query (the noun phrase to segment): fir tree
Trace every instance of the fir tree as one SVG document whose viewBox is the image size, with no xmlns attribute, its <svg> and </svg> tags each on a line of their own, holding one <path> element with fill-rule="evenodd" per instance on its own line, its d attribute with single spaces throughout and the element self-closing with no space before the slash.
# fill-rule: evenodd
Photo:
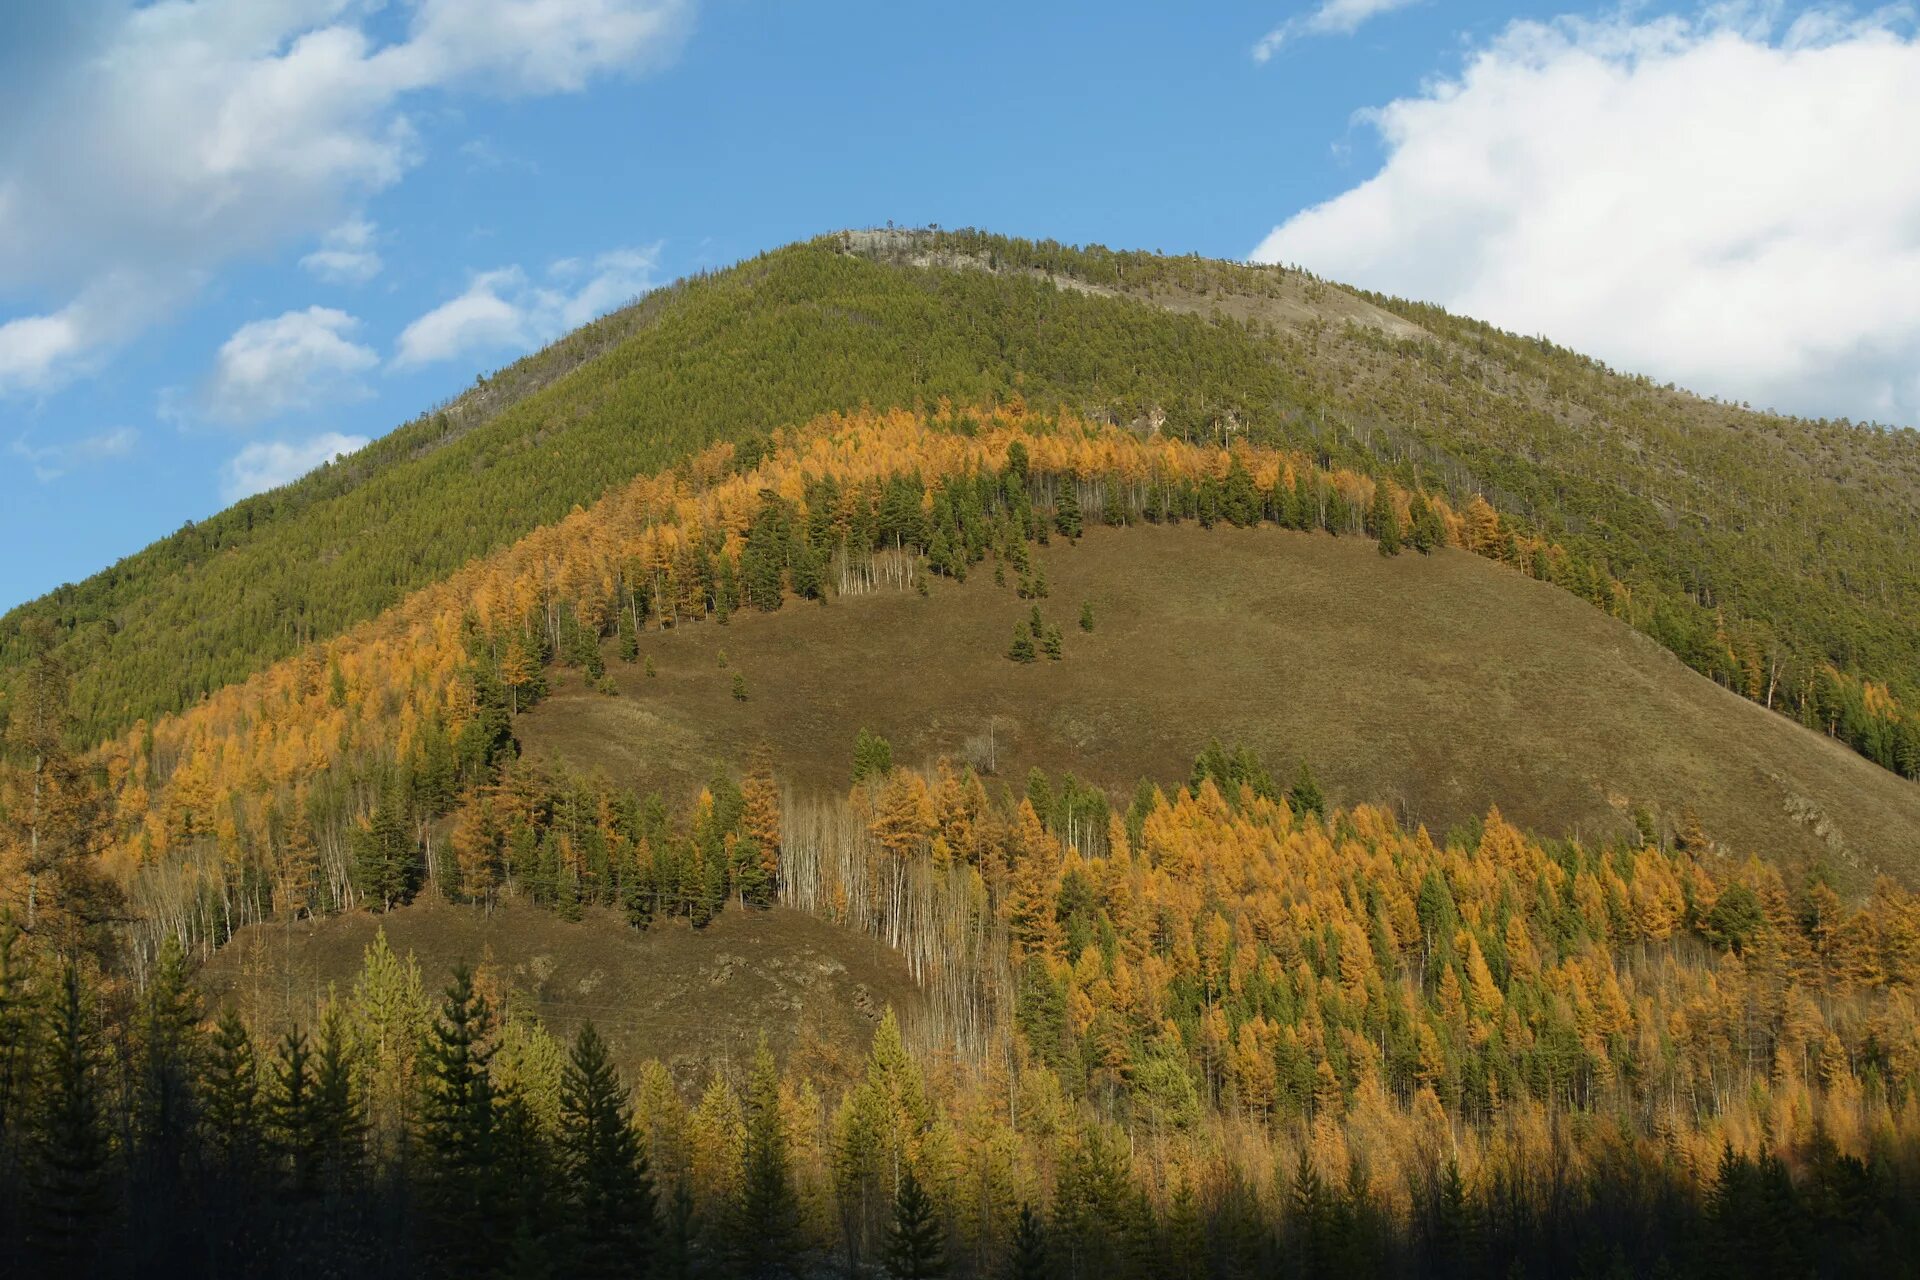
<svg viewBox="0 0 1920 1280">
<path fill-rule="evenodd" d="M 1297 816 L 1310 812 L 1321 818 L 1325 818 L 1325 797 L 1303 758 L 1295 781 L 1286 793 L 1287 804 Z"/>
<path fill-rule="evenodd" d="M 369 1129 L 364 1102 L 356 1082 L 356 1066 L 349 1043 L 345 1012 L 336 1005 L 330 1005 L 324 1014 L 312 1084 L 314 1140 L 312 1144 L 318 1178 L 323 1186 L 337 1193 L 355 1188 L 366 1164 L 366 1146 Z"/>
<path fill-rule="evenodd" d="M 1376 482 L 1369 524 L 1378 542 L 1378 548 L 1381 556 L 1394 556 L 1400 553 L 1402 541 L 1402 529 L 1397 510 L 1386 482 Z"/>
<path fill-rule="evenodd" d="M 1013 639 L 1007 654 L 1010 659 L 1018 663 L 1027 664 L 1034 662 L 1037 656 L 1032 631 L 1024 624 L 1016 626 Z"/>
<path fill-rule="evenodd" d="M 490 1268 L 501 1244 L 491 1200 L 496 1108 L 489 1073 L 493 1019 L 487 1000 L 474 989 L 471 970 L 463 964 L 457 967 L 427 1041 L 417 1149 L 421 1200 L 430 1224 L 436 1259 L 445 1272 L 456 1275 Z"/>
<path fill-rule="evenodd" d="M 1008 1280 L 1045 1280 L 1050 1274 L 1048 1263 L 1045 1224 L 1030 1203 L 1022 1203 L 1010 1244 L 1007 1262 L 1002 1274 Z"/>
<path fill-rule="evenodd" d="M 912 1170 L 908 1169 L 902 1175 L 895 1198 L 893 1219 L 886 1247 L 885 1261 L 890 1274 L 898 1280 L 933 1280 L 946 1274 L 944 1231 L 936 1216 L 933 1204 Z"/>
<path fill-rule="evenodd" d="M 187 972 L 185 954 L 176 936 L 170 934 L 164 942 L 143 1001 L 140 1020 L 139 1084 L 136 1119 L 143 1161 L 171 1167 L 177 1180 L 179 1161 L 185 1156 L 194 1122 L 194 1079 L 198 1067 L 200 1007 Z"/>
<path fill-rule="evenodd" d="M 641 1274 L 647 1271 L 654 1227 L 655 1197 L 646 1157 L 634 1127 L 626 1089 L 609 1060 L 606 1044 L 589 1022 L 577 1034 L 562 1082 L 560 1152 L 568 1199 L 570 1273 L 589 1277 Z"/>
<path fill-rule="evenodd" d="M 254 1165 L 262 1145 L 258 1067 L 254 1044 L 238 1014 L 230 1008 L 222 1012 L 210 1042 L 200 1082 L 201 1104 L 200 1120 L 205 1144 L 229 1176 L 241 1177 Z"/>
<path fill-rule="evenodd" d="M 310 1196 L 318 1189 L 322 1152 L 322 1129 L 319 1119 L 320 1110 L 309 1039 L 297 1026 L 284 1033 L 279 1047 L 266 1106 L 270 1139 L 284 1176 L 286 1189 L 296 1197 Z"/>
<path fill-rule="evenodd" d="M 27 1137 L 27 1229 L 29 1246 L 50 1274 L 85 1274 L 88 1260 L 98 1255 L 102 1233 L 112 1216 L 111 1149 L 104 1110 L 103 1061 L 77 966 L 71 960 L 64 968 L 47 1017 L 39 1101 Z"/>
<path fill-rule="evenodd" d="M 748 1088 L 746 1140 L 740 1193 L 733 1207 L 730 1248 L 736 1274 L 756 1280 L 800 1275 L 800 1209 L 789 1164 L 788 1141 L 781 1115 L 778 1074 L 770 1051 L 763 1040 L 756 1054 Z"/>
<path fill-rule="evenodd" d="M 1082 534 L 1083 520 L 1078 493 L 1078 478 L 1072 473 L 1067 473 L 1060 479 L 1056 504 L 1055 524 L 1061 534 L 1071 539 L 1076 539 Z"/>
</svg>

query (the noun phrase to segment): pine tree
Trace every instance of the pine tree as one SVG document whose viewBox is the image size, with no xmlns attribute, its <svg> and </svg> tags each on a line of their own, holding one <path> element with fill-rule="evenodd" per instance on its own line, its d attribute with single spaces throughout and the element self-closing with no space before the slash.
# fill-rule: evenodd
<svg viewBox="0 0 1920 1280">
<path fill-rule="evenodd" d="M 355 1064 L 349 1044 L 345 1013 L 336 1005 L 329 1005 L 322 1019 L 322 1029 L 312 1083 L 314 1140 L 313 1148 L 318 1178 L 323 1186 L 335 1192 L 354 1188 L 365 1167 L 368 1126 L 364 1102 L 355 1080 Z"/>
<path fill-rule="evenodd" d="M 1012 660 L 1018 663 L 1029 664 L 1035 661 L 1037 656 L 1031 629 L 1024 623 L 1016 626 L 1014 636 L 1007 655 Z"/>
<path fill-rule="evenodd" d="M 648 1268 L 655 1219 L 655 1197 L 646 1157 L 633 1124 L 626 1089 L 610 1061 L 605 1043 L 589 1021 L 577 1034 L 563 1079 L 560 1148 L 568 1200 L 570 1274 L 592 1277 L 643 1274 Z"/>
<path fill-rule="evenodd" d="M 427 1040 L 419 1125 L 419 1187 L 433 1237 L 435 1257 L 444 1271 L 452 1275 L 486 1270 L 493 1264 L 502 1245 L 491 1200 L 496 1108 L 489 1073 L 493 1019 L 489 1003 L 475 989 L 470 968 L 458 965 Z"/>
<path fill-rule="evenodd" d="M 260 1153 L 262 1136 L 257 1055 L 251 1038 L 237 1013 L 230 1008 L 223 1011 L 212 1036 L 200 1079 L 201 1109 L 200 1117 L 204 1142 L 229 1177 L 242 1178 L 252 1168 Z"/>
<path fill-rule="evenodd" d="M 286 1031 L 281 1040 L 266 1105 L 269 1137 L 284 1176 L 286 1189 L 296 1197 L 306 1197 L 317 1191 L 321 1169 L 322 1130 L 319 1121 L 320 1110 L 309 1039 L 297 1026 Z"/>
<path fill-rule="evenodd" d="M 419 871 L 419 849 L 409 829 L 410 821 L 406 799 L 398 785 L 388 786 L 371 819 L 354 830 L 352 837 L 356 874 L 362 894 L 384 912 L 408 900 L 417 886 Z"/>
<path fill-rule="evenodd" d="M 1444 541 L 1444 531 L 1438 516 L 1424 495 L 1416 491 L 1410 497 L 1408 542 L 1413 548 L 1423 555 L 1428 555 Z"/>
<path fill-rule="evenodd" d="M 890 1273 L 897 1280 L 933 1280 L 946 1274 L 944 1231 L 936 1217 L 933 1204 L 912 1170 L 908 1169 L 902 1175 L 895 1199 L 893 1219 L 884 1260 Z"/>
<path fill-rule="evenodd" d="M 1297 816 L 1310 812 L 1323 819 L 1325 815 L 1325 797 L 1303 757 L 1295 782 L 1287 791 L 1286 797 L 1289 807 Z"/>
<path fill-rule="evenodd" d="M 38 1103 L 27 1138 L 27 1230 L 30 1249 L 44 1264 L 46 1274 L 85 1274 L 88 1260 L 98 1255 L 103 1232 L 113 1214 L 110 1174 L 111 1149 L 104 1108 L 102 1055 L 91 1023 L 91 1012 L 76 964 L 67 962 L 46 1020 Z"/>
<path fill-rule="evenodd" d="M 155 1166 L 149 1173 L 177 1182 L 180 1161 L 186 1155 L 194 1120 L 194 1080 L 198 1066 L 200 1006 L 187 971 L 185 955 L 176 936 L 169 934 L 162 946 L 142 1004 L 140 1019 L 139 1074 L 136 1121 L 143 1161 Z"/>
<path fill-rule="evenodd" d="M 1078 477 L 1070 472 L 1060 478 L 1056 504 L 1055 523 L 1060 533 L 1071 539 L 1077 539 L 1082 534 L 1083 520 L 1078 494 Z"/>
<path fill-rule="evenodd" d="M 1022 1203 L 1010 1245 L 1009 1254 L 1003 1274 L 1007 1280 L 1046 1280 L 1050 1273 L 1048 1264 L 1046 1234 L 1043 1220 L 1035 1211 L 1031 1203 Z"/>
<path fill-rule="evenodd" d="M 748 700 L 748 692 L 744 675 L 736 672 L 732 678 L 731 691 L 732 696 L 735 701 L 744 702 Z"/>
<path fill-rule="evenodd" d="M 1369 523 L 1378 543 L 1379 553 L 1383 556 L 1394 556 L 1400 553 L 1402 542 L 1402 530 L 1400 520 L 1388 486 L 1385 482 L 1376 482 L 1373 503 Z"/>
<path fill-rule="evenodd" d="M 789 1163 L 788 1140 L 780 1110 L 778 1074 L 770 1051 L 763 1040 L 756 1054 L 748 1088 L 746 1140 L 740 1193 L 733 1207 L 730 1244 L 736 1274 L 754 1279 L 800 1275 L 800 1210 Z"/>
<path fill-rule="evenodd" d="M 1041 648 L 1048 660 L 1059 661 L 1063 657 L 1062 637 L 1058 628 L 1050 625 L 1046 627 L 1041 639 Z"/>
<path fill-rule="evenodd" d="M 1094 629 L 1095 623 L 1093 611 L 1090 602 L 1083 602 L 1079 618 L 1079 627 L 1084 632 L 1091 633 Z"/>
</svg>

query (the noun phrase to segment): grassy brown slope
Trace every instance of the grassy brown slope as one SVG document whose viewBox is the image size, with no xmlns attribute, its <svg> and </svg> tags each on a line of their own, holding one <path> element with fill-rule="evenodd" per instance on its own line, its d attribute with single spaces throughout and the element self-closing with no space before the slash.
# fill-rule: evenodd
<svg viewBox="0 0 1920 1280">
<path fill-rule="evenodd" d="M 1370 542 L 1280 531 L 1185 527 L 1094 531 L 1077 547 L 1057 542 L 1039 555 L 1053 591 L 1042 612 L 1065 632 L 1065 661 L 1021 667 L 1003 656 L 1026 603 L 979 571 L 964 585 L 937 581 L 929 598 L 889 592 L 645 637 L 657 677 L 615 664 L 622 697 L 607 698 L 567 681 L 517 725 L 528 752 L 674 793 L 763 740 L 786 775 L 804 787 L 844 787 L 852 738 L 862 726 L 890 737 L 903 764 L 961 753 L 994 720 L 1001 776 L 1017 782 L 1035 764 L 1125 789 L 1141 776 L 1178 781 L 1209 736 L 1251 744 L 1282 774 L 1304 754 L 1336 800 L 1394 802 L 1405 816 L 1443 830 L 1499 804 L 1510 818 L 1542 833 L 1595 837 L 1629 829 L 1632 807 L 1644 804 L 1671 829 L 1689 808 L 1728 850 L 1794 860 L 1823 855 L 1855 885 L 1884 869 L 1912 883 L 1920 869 L 1920 788 L 1710 682 L 1644 637 L 1563 592 L 1462 552 L 1382 560 Z M 1082 600 L 1092 602 L 1098 624 L 1091 635 L 1074 626 Z M 734 673 L 745 675 L 749 701 L 730 696 Z"/>
<path fill-rule="evenodd" d="M 417 956 L 427 990 L 436 997 L 459 961 L 491 970 L 501 985 L 529 999 L 548 1029 L 565 1040 L 588 1018 L 605 1034 L 630 1082 L 641 1060 L 658 1057 L 686 1088 L 704 1082 L 710 1063 L 747 1061 L 763 1033 L 780 1059 L 798 1058 L 802 1066 L 835 1072 L 865 1054 L 880 1016 L 891 1006 L 910 1024 L 921 1006 L 919 993 L 899 956 L 873 940 L 790 909 L 728 910 L 701 932 L 671 921 L 640 934 L 609 913 L 593 913 L 577 924 L 528 905 L 507 903 L 491 912 L 425 901 L 386 915 L 356 912 L 297 923 L 249 926 L 211 958 L 199 981 L 214 1004 L 232 1003 L 259 1026 L 312 1025 L 329 984 L 349 991 L 375 933 L 384 928 L 396 954 Z"/>
</svg>

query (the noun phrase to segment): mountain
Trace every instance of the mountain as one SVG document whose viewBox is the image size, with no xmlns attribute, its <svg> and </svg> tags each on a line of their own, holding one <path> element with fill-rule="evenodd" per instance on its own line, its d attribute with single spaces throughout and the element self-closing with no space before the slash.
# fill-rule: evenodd
<svg viewBox="0 0 1920 1280">
<path fill-rule="evenodd" d="M 839 1272 L 1071 1275 L 1865 1274 L 1920 1249 L 1920 808 L 1914 692 L 1914 434 L 1761 415 L 1626 378 L 1553 347 L 1290 272 L 949 233 L 833 235 L 661 292 L 519 364 L 359 454 L 6 617 L 0 831 L 0 1231 L 46 1271 L 411 1274 L 460 1261 L 465 1271 Z"/>
<path fill-rule="evenodd" d="M 1909 532 L 1920 518 L 1920 434 L 1748 412 L 1611 372 L 1569 352 L 1399 300 L 1363 297 L 1298 272 L 1026 242 L 968 233 L 848 233 L 820 238 L 663 290 L 510 368 L 341 463 L 187 529 L 89 580 L 0 618 L 0 671 L 19 669 L 32 631 L 50 627 L 75 678 L 75 712 L 88 741 L 173 710 L 393 605 L 406 594 L 624 482 L 719 440 L 747 440 L 829 410 L 1025 400 L 1188 438 L 1281 444 L 1464 503 L 1482 493 L 1515 525 L 1564 545 L 1624 585 L 1628 620 L 1717 681 L 1840 737 L 1888 768 L 1920 773 L 1920 729 L 1910 712 L 1920 671 L 1920 635 L 1912 626 L 1920 566 Z"/>
</svg>

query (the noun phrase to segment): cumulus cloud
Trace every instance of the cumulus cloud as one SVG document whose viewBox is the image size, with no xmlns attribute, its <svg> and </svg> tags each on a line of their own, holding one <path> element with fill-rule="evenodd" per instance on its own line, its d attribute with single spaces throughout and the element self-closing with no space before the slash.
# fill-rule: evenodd
<svg viewBox="0 0 1920 1280">
<path fill-rule="evenodd" d="M 12 445 L 12 453 L 26 461 L 39 481 L 45 483 L 58 478 L 74 468 L 122 457 L 130 453 L 139 441 L 139 432 L 134 428 L 123 427 L 59 444 L 36 446 L 25 437 L 17 438 Z"/>
<path fill-rule="evenodd" d="M 1703 19 L 1519 22 L 1468 58 L 1461 73 L 1364 115 L 1383 140 L 1386 159 L 1373 178 L 1276 226 L 1251 256 L 1443 305 L 1517 331 L 1542 334 L 1618 365 L 1719 395 L 1796 412 L 1920 422 L 1920 169 L 1898 149 L 1920 134 L 1920 45 L 1908 20 L 1890 12 L 1859 18 L 1827 12 L 1804 15 L 1785 30 L 1727 8 Z"/>
<path fill-rule="evenodd" d="M 618 249 L 598 256 L 589 263 L 570 258 L 555 263 L 547 270 L 545 283 L 536 286 L 517 265 L 475 275 L 466 291 L 411 322 L 398 338 L 393 364 L 401 368 L 454 359 L 477 353 L 526 350 L 553 339 L 629 301 L 651 287 L 660 249 L 657 245 L 646 249 Z"/>
<path fill-rule="evenodd" d="M 1289 19 L 1271 30 L 1253 46 L 1252 54 L 1256 62 L 1266 63 L 1286 44 L 1301 36 L 1330 35 L 1349 35 L 1375 16 L 1411 5 L 1418 0 L 1325 0 L 1317 8 Z"/>
<path fill-rule="evenodd" d="M 84 356 L 131 333 L 74 304 L 108 279 L 137 280 L 143 294 L 179 300 L 223 262 L 327 229 L 366 196 L 395 182 L 420 157 L 420 143 L 406 110 L 428 92 L 459 90 L 510 96 L 574 91 L 609 72 L 646 70 L 674 56 L 686 27 L 690 0 L 415 0 L 395 10 L 357 0 L 75 0 L 71 5 L 0 8 L 59 11 L 57 20 L 0 16 L 0 103 L 9 125 L 0 138 L 0 295 L 40 301 L 0 320 L 0 389 L 44 389 L 83 366 Z"/>
<path fill-rule="evenodd" d="M 221 474 L 221 489 L 226 500 L 232 502 L 290 483 L 325 463 L 363 448 L 369 442 L 367 437 L 336 432 L 327 432 L 304 440 L 285 442 L 256 442 L 246 446 L 224 465 Z"/>
<path fill-rule="evenodd" d="M 315 306 L 242 325 L 221 347 L 202 396 L 208 416 L 235 425 L 256 422 L 292 410 L 365 393 L 355 378 L 380 364 L 378 354 L 348 337 L 360 323 L 346 312 Z"/>
<path fill-rule="evenodd" d="M 365 284 L 379 274 L 384 263 L 373 247 L 376 230 L 374 224 L 363 218 L 350 218 L 325 234 L 320 248 L 302 257 L 300 263 L 303 269 L 326 283 L 345 285 Z"/>
</svg>

